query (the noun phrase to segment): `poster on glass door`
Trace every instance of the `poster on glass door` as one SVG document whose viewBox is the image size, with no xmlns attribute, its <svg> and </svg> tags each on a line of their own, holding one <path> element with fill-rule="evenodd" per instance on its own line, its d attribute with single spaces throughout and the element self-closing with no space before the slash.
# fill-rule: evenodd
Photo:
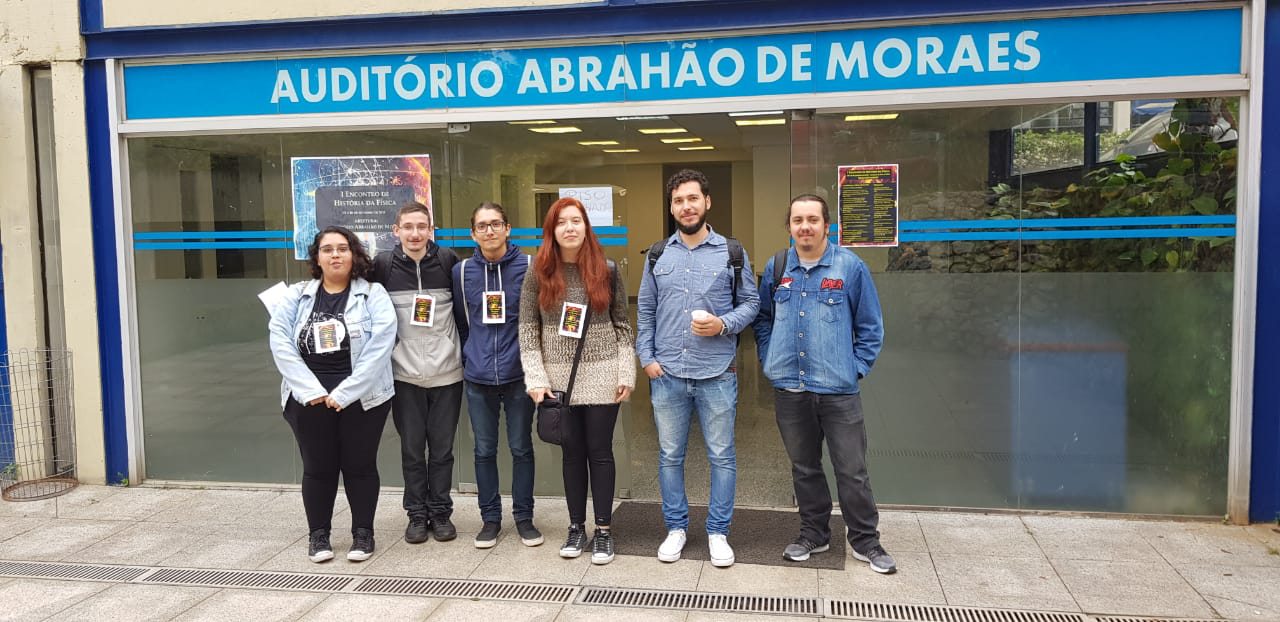
<svg viewBox="0 0 1280 622">
<path fill-rule="evenodd" d="M 840 246 L 855 247 L 889 247 L 898 246 L 899 217 L 898 204 L 898 164 L 871 164 L 867 165 L 846 165 L 838 167 L 838 238 Z"/>
<path fill-rule="evenodd" d="M 294 223 L 295 259 L 306 260 L 308 247 L 319 230 L 335 225 L 350 229 L 365 245 L 370 255 L 393 248 L 396 242 L 392 229 L 399 209 L 406 202 L 417 201 L 433 211 L 430 180 L 430 155 L 421 154 L 389 156 L 314 157 L 295 157 L 291 159 Z"/>
</svg>

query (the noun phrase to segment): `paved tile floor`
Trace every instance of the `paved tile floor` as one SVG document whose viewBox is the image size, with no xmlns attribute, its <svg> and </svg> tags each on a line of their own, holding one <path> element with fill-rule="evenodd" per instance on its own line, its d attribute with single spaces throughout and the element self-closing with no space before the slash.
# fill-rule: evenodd
<svg viewBox="0 0 1280 622">
<path fill-rule="evenodd" d="M 1274 525 L 1232 526 L 1204 523 L 976 513 L 883 511 L 883 542 L 900 562 L 897 575 L 879 576 L 851 558 L 843 571 L 749 565 L 719 569 L 699 560 L 662 564 L 654 558 L 620 556 L 609 566 L 593 566 L 584 558 L 564 561 L 555 554 L 568 522 L 561 499 L 538 499 L 537 522 L 548 538 L 543 547 L 523 547 L 508 523 L 497 547 L 478 551 L 470 543 L 481 524 L 472 495 L 455 496 L 458 541 L 411 546 L 402 541 L 403 520 L 397 493 L 383 494 L 376 523 L 379 549 L 369 562 L 312 564 L 305 559 L 305 528 L 299 492 L 270 490 L 208 490 L 82 486 L 56 499 L 20 503 L 0 502 L 0 560 L 124 564 L 192 568 L 247 569 L 382 576 L 431 577 L 824 598 L 896 603 L 991 607 L 1121 615 L 1280 621 L 1280 529 Z M 0 620 L 339 620 L 352 618 L 410 620 L 648 620 L 697 621 L 749 619 L 712 613 L 435 598 L 190 587 L 0 577 Z M 340 498 L 335 519 L 334 549 L 341 554 L 349 544 L 350 513 Z"/>
</svg>

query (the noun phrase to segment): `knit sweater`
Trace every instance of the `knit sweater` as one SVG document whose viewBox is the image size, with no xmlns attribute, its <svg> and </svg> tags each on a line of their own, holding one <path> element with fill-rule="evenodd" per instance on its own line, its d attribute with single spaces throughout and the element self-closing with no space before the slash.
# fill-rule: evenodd
<svg viewBox="0 0 1280 622">
<path fill-rule="evenodd" d="M 634 389 L 636 373 L 633 331 L 628 319 L 626 291 L 620 273 L 613 284 L 613 303 L 608 313 L 591 312 L 576 378 L 570 399 L 571 405 L 615 404 L 617 387 L 624 386 Z M 551 310 L 540 309 L 538 304 L 539 282 L 537 271 L 531 269 L 526 273 L 521 294 L 519 320 L 519 335 L 521 358 L 527 388 L 547 388 L 564 391 L 568 383 L 578 339 L 559 335 L 558 328 L 563 302 L 558 300 Z M 588 300 L 583 280 L 576 264 L 564 263 L 562 269 L 566 285 L 565 300 L 586 305 Z"/>
</svg>

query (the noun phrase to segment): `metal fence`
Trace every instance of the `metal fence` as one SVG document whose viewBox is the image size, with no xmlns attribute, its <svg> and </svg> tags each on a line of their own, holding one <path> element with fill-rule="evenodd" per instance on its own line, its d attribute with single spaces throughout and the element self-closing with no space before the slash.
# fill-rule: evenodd
<svg viewBox="0 0 1280 622">
<path fill-rule="evenodd" d="M 70 351 L 39 349 L 10 351 L 0 355 L 0 496 L 7 501 L 37 500 L 60 495 L 76 486 L 75 443 L 72 391 L 72 359 Z"/>
</svg>

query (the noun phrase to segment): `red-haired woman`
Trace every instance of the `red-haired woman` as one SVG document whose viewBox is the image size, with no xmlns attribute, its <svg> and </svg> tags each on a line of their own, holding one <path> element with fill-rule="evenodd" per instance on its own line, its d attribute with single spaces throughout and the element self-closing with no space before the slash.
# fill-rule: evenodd
<svg viewBox="0 0 1280 622">
<path fill-rule="evenodd" d="M 614 546 L 610 528 L 615 475 L 612 441 L 620 403 L 628 398 L 635 384 L 634 334 L 628 320 L 626 289 L 614 264 L 607 260 L 580 201 L 565 197 L 552 204 L 544 224 L 544 238 L 531 270 L 526 274 L 520 299 L 519 330 L 521 357 L 528 394 L 538 404 L 554 390 L 566 391 L 578 341 L 583 340 L 581 359 L 570 395 L 570 407 L 562 442 L 564 487 L 571 522 L 566 542 L 559 552 L 562 557 L 577 558 L 587 546 L 585 526 L 588 483 L 593 497 L 595 532 L 591 545 L 593 564 L 607 564 L 614 558 Z"/>
</svg>

